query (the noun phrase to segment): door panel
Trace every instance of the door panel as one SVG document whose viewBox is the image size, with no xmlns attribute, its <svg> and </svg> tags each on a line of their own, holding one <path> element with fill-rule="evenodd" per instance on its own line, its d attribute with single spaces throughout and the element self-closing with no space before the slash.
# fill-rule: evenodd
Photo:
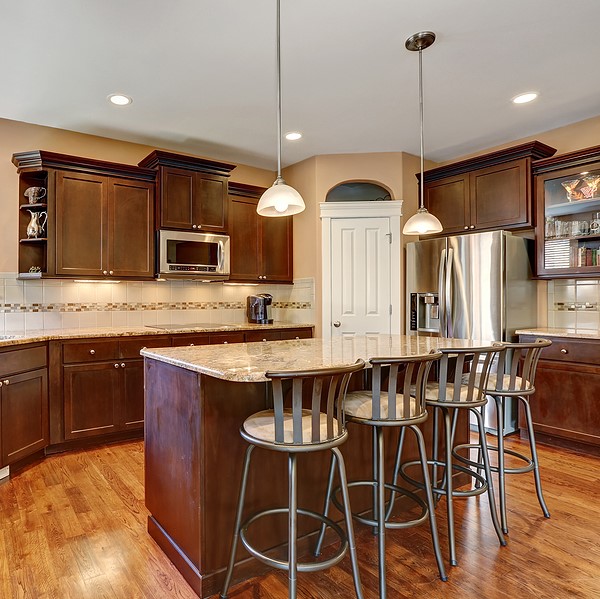
<svg viewBox="0 0 600 599">
<path fill-rule="evenodd" d="M 342 324 L 338 327 L 332 326 L 332 335 L 347 335 L 391 332 L 390 306 L 391 302 L 390 274 L 391 264 L 389 235 L 390 231 L 389 218 L 351 218 L 347 219 L 331 219 L 331 254 L 332 258 L 331 271 L 332 280 L 331 307 L 332 323 L 338 321 Z"/>
</svg>

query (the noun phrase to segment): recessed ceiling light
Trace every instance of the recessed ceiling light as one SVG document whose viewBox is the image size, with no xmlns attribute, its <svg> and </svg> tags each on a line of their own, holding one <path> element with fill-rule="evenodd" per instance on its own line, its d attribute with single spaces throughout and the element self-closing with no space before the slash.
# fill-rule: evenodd
<svg viewBox="0 0 600 599">
<path fill-rule="evenodd" d="M 538 97 L 538 93 L 534 92 L 529 92 L 521 94 L 515 96 L 511 101 L 516 104 L 521 104 L 528 103 L 534 100 Z"/>
<path fill-rule="evenodd" d="M 114 104 L 120 106 L 130 105 L 133 101 L 131 97 L 121 94 L 110 94 L 108 97 L 109 101 Z"/>
<path fill-rule="evenodd" d="M 300 139 L 302 136 L 303 135 L 299 132 L 290 132 L 285 135 L 285 138 L 290 141 L 294 141 Z"/>
</svg>

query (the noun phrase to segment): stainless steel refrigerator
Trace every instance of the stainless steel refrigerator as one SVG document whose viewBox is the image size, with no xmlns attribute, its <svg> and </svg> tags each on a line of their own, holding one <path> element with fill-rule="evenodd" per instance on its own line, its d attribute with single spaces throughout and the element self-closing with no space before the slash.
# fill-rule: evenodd
<svg viewBox="0 0 600 599">
<path fill-rule="evenodd" d="M 537 288 L 532 276 L 530 257 L 532 250 L 532 241 L 504 231 L 493 231 L 407 243 L 406 285 L 407 299 L 407 334 L 439 334 L 443 336 L 488 341 L 512 341 L 516 329 L 536 326 L 537 317 Z M 516 406 L 507 406 L 505 429 L 509 432 L 516 431 Z"/>
</svg>

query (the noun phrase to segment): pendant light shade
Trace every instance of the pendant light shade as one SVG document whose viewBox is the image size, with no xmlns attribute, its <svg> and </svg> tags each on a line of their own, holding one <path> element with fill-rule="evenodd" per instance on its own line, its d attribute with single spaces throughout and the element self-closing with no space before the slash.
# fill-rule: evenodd
<svg viewBox="0 0 600 599">
<path fill-rule="evenodd" d="M 419 52 L 419 98 L 420 120 L 420 195 L 419 209 L 416 214 L 409 218 L 403 228 L 403 233 L 409 235 L 422 235 L 442 232 L 443 228 L 441 222 L 432 214 L 428 212 L 424 205 L 424 120 L 423 97 L 422 56 L 422 51 L 432 45 L 435 40 L 435 33 L 428 31 L 416 33 L 405 41 L 406 50 Z"/>
<path fill-rule="evenodd" d="M 269 217 L 276 217 L 293 215 L 302 212 L 305 208 L 304 202 L 300 194 L 293 188 L 286 184 L 281 174 L 281 147 L 282 143 L 281 108 L 281 72 L 280 43 L 280 0 L 277 0 L 277 112 L 277 158 L 278 164 L 277 177 L 274 183 L 261 197 L 257 206 L 257 213 L 262 216 Z"/>
</svg>

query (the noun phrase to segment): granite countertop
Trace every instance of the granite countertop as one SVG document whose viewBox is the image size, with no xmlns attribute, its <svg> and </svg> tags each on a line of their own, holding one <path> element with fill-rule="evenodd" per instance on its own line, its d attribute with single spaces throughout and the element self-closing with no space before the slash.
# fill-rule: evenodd
<svg viewBox="0 0 600 599">
<path fill-rule="evenodd" d="M 58 340 L 99 337 L 118 337 L 152 335 L 160 335 L 192 333 L 227 332 L 279 329 L 289 328 L 293 329 L 311 327 L 315 325 L 309 324 L 301 324 L 281 322 L 277 322 L 267 325 L 247 323 L 239 324 L 212 324 L 206 323 L 194 325 L 164 325 L 169 328 L 158 328 L 162 325 L 109 327 L 70 328 L 29 331 L 24 334 L 10 334 L 0 335 L 0 347 L 53 340 Z"/>
<path fill-rule="evenodd" d="M 191 346 L 154 349 L 149 348 L 141 351 L 142 356 L 221 379 L 236 382 L 259 382 L 266 381 L 265 372 L 270 371 L 299 370 L 346 365 L 355 362 L 359 357 L 365 360 L 377 356 L 397 356 L 422 354 L 441 347 L 470 347 L 488 344 L 484 342 L 445 338 L 396 335 L 368 335 L 342 338 L 338 337 L 328 340 L 320 338 L 234 344 L 214 346 Z"/>
<path fill-rule="evenodd" d="M 600 330 L 570 328 L 540 327 L 541 328 L 523 329 L 516 330 L 516 334 L 533 335 L 540 336 L 569 338 L 580 339 L 591 339 L 600 340 Z"/>
</svg>

